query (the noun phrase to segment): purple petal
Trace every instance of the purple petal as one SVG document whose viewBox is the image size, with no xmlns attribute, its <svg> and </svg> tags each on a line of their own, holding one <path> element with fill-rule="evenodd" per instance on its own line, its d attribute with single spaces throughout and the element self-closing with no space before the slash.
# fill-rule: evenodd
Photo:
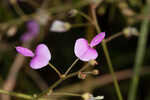
<svg viewBox="0 0 150 100">
<path fill-rule="evenodd" d="M 39 30 L 39 26 L 37 22 L 33 20 L 31 22 L 30 20 L 27 24 L 27 30 L 21 37 L 21 41 L 24 42 L 28 42 L 32 40 L 32 39 L 38 35 Z"/>
<path fill-rule="evenodd" d="M 16 48 L 17 52 L 18 52 L 24 56 L 33 57 L 34 55 L 34 53 L 30 50 L 28 48 L 20 47 L 22 46 L 17 46 Z"/>
<path fill-rule="evenodd" d="M 80 58 L 82 61 L 86 61 L 95 60 L 98 56 L 98 55 L 97 51 L 93 48 L 88 47 L 90 48 L 85 52 L 83 56 L 80 56 Z"/>
<path fill-rule="evenodd" d="M 35 34 L 39 32 L 39 26 L 37 22 L 33 20 L 32 20 L 28 22 L 27 25 L 27 30 L 32 33 L 36 33 Z"/>
<path fill-rule="evenodd" d="M 93 38 L 90 44 L 90 47 L 93 47 L 97 45 L 103 40 L 105 36 L 105 32 L 102 32 L 100 33 Z"/>
<path fill-rule="evenodd" d="M 31 68 L 35 69 L 39 69 L 47 65 L 48 65 L 49 62 L 51 58 L 51 56 L 50 52 L 48 48 L 45 44 L 39 44 L 36 49 L 35 52 L 35 58 L 34 56 L 30 63 Z"/>
<path fill-rule="evenodd" d="M 25 32 L 21 37 L 21 41 L 24 42 L 31 41 L 33 39 L 34 35 L 29 32 Z"/>
<path fill-rule="evenodd" d="M 83 39 L 85 38 L 81 38 L 77 40 L 76 41 L 74 51 L 76 56 L 81 60 L 83 61 L 87 61 L 96 59 L 98 55 L 97 51 L 89 46 L 87 40 Z"/>
<path fill-rule="evenodd" d="M 79 38 L 81 39 L 77 39 L 75 44 L 74 51 L 76 56 L 80 58 L 80 56 L 81 56 L 88 50 L 89 46 L 88 45 L 88 41 L 83 38 Z"/>
</svg>

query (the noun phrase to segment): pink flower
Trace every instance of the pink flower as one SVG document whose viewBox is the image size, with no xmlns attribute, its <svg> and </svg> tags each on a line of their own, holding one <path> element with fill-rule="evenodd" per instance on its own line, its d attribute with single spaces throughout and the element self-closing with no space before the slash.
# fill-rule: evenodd
<svg viewBox="0 0 150 100">
<path fill-rule="evenodd" d="M 94 37 L 90 43 L 89 45 L 88 42 L 86 39 L 82 38 L 77 39 L 75 45 L 74 50 L 75 54 L 80 60 L 85 61 L 94 60 L 98 57 L 98 53 L 97 53 L 96 49 L 92 48 L 97 45 L 103 40 L 105 36 L 105 32 L 102 32 L 100 33 Z"/>
<path fill-rule="evenodd" d="M 32 20 L 28 22 L 27 25 L 27 31 L 21 36 L 21 40 L 22 42 L 26 42 L 30 41 L 38 35 L 39 29 L 39 25 L 36 21 Z"/>
<path fill-rule="evenodd" d="M 31 57 L 33 58 L 31 60 L 30 63 L 31 68 L 35 69 L 39 69 L 44 67 L 44 66 L 48 65 L 49 62 L 51 58 L 51 54 L 48 48 L 45 44 L 40 44 L 36 47 L 35 52 L 34 54 L 30 49 L 19 46 L 16 47 L 17 52 L 18 52 L 24 56 Z"/>
</svg>

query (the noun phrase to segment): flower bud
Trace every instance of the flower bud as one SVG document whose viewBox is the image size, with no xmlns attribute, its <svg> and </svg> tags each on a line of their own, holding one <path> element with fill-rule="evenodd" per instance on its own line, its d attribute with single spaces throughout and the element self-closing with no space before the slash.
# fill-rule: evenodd
<svg viewBox="0 0 150 100">
<path fill-rule="evenodd" d="M 84 93 L 83 95 L 82 93 L 82 98 L 85 100 L 89 100 L 91 98 L 92 94 L 88 93 Z"/>
<path fill-rule="evenodd" d="M 36 13 L 35 19 L 37 20 L 39 24 L 44 25 L 47 23 L 50 17 L 48 14 L 48 12 L 44 10 L 41 9 L 37 11 L 39 12 Z"/>
<path fill-rule="evenodd" d="M 57 32 L 64 32 L 68 31 L 71 27 L 70 23 L 61 21 L 59 20 L 55 20 L 52 24 L 52 25 L 50 29 L 50 31 Z"/>
<path fill-rule="evenodd" d="M 95 60 L 90 60 L 89 63 L 93 66 L 98 65 L 98 62 Z"/>
<path fill-rule="evenodd" d="M 122 12 L 125 16 L 130 16 L 128 17 L 133 16 L 135 15 L 135 11 L 134 13 L 133 10 L 129 8 L 127 3 L 125 2 L 120 2 L 119 5 L 118 5 Z"/>
<path fill-rule="evenodd" d="M 84 79 L 88 76 L 84 73 L 80 72 L 78 74 L 78 78 L 80 79 Z"/>
<path fill-rule="evenodd" d="M 132 27 L 128 27 L 123 30 L 123 34 L 127 37 L 131 37 L 133 35 L 134 36 L 138 36 L 139 33 L 138 32 L 136 28 Z"/>
<path fill-rule="evenodd" d="M 49 90 L 49 92 L 45 95 L 50 96 L 52 94 L 53 90 Z"/>
<path fill-rule="evenodd" d="M 79 10 L 73 9 L 69 12 L 70 17 L 73 17 L 77 15 L 78 11 Z"/>
<path fill-rule="evenodd" d="M 99 70 L 95 69 L 92 71 L 93 76 L 94 75 L 98 75 L 99 74 Z"/>
<path fill-rule="evenodd" d="M 17 31 L 17 27 L 15 26 L 13 26 L 9 28 L 7 32 L 7 35 L 10 37 L 15 35 Z"/>
<path fill-rule="evenodd" d="M 33 97 L 36 98 L 37 96 L 37 94 L 33 94 Z"/>
<path fill-rule="evenodd" d="M 82 96 L 83 99 L 86 100 L 100 100 L 104 99 L 104 96 L 98 96 L 94 97 L 92 94 L 88 93 L 84 93 Z"/>
<path fill-rule="evenodd" d="M 95 100 L 100 100 L 104 99 L 104 96 L 98 96 L 93 98 L 95 98 Z"/>
</svg>

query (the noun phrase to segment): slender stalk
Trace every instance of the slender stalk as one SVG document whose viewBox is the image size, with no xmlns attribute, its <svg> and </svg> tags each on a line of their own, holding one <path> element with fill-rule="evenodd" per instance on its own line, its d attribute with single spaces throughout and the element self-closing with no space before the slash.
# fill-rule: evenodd
<svg viewBox="0 0 150 100">
<path fill-rule="evenodd" d="M 104 52 L 108 65 L 108 66 L 113 78 L 114 84 L 118 97 L 119 100 L 123 100 L 123 99 L 120 89 L 117 79 L 115 75 L 113 67 L 109 54 L 105 40 L 103 40 L 102 43 L 102 45 Z M 99 27 L 98 20 L 97 22 L 96 11 L 95 13 L 96 9 L 93 7 L 91 7 L 92 14 L 93 18 L 93 20 L 95 24 L 94 24 L 96 29 L 99 34 L 101 31 Z"/>
<path fill-rule="evenodd" d="M 79 72 L 81 72 L 90 66 L 90 64 L 88 63 L 78 71 L 70 74 L 66 76 L 66 80 L 67 79 L 74 76 L 78 75 Z"/>
<path fill-rule="evenodd" d="M 3 94 L 4 94 L 16 97 L 28 100 L 33 100 L 36 98 L 32 96 L 27 94 L 20 93 L 14 92 L 10 92 L 3 90 L 0 89 L 0 93 Z M 79 96 L 79 97 L 82 95 L 73 93 L 61 92 L 60 93 L 58 92 L 56 93 L 51 94 L 54 95 L 60 95 L 73 96 Z M 42 98 L 37 99 L 40 100 L 48 100 L 50 99 Z"/>
<path fill-rule="evenodd" d="M 55 96 L 59 95 L 63 95 L 64 97 L 64 95 L 69 96 L 76 96 L 80 97 L 82 95 L 78 94 L 72 93 L 67 92 L 69 93 L 65 92 L 59 92 L 61 93 L 58 92 L 56 93 L 52 93 L 52 95 L 57 95 Z"/>
<path fill-rule="evenodd" d="M 82 23 L 78 24 L 73 24 L 72 23 L 71 28 L 76 28 L 80 27 L 91 26 L 91 23 Z"/>
<path fill-rule="evenodd" d="M 134 65 L 134 73 L 130 88 L 129 89 L 128 100 L 136 100 L 136 95 L 137 89 L 139 82 L 139 76 L 141 68 L 144 58 L 145 51 L 146 49 L 146 45 L 148 37 L 149 21 L 149 19 L 147 18 L 142 22 L 141 26 L 140 35 L 138 40 L 137 49 L 135 60 Z M 146 11 L 144 12 L 145 14 L 146 15 L 150 13 L 150 3 L 146 5 L 144 10 Z"/>
<path fill-rule="evenodd" d="M 105 40 L 106 43 L 109 42 L 114 39 L 124 34 L 122 32 L 118 32 L 120 33 L 117 33 L 111 36 L 106 39 Z"/>
<path fill-rule="evenodd" d="M 93 21 L 92 20 L 89 16 L 82 12 L 78 11 L 78 15 L 79 14 L 89 21 L 90 23 L 94 25 Z"/>
<path fill-rule="evenodd" d="M 28 100 L 33 100 L 35 98 L 33 96 L 26 94 L 14 92 L 11 92 L 0 89 L 0 93 L 2 94 L 6 94 L 7 95 L 16 97 Z M 48 100 L 45 98 L 40 98 L 37 100 Z"/>
<path fill-rule="evenodd" d="M 34 98 L 30 95 L 19 93 L 14 92 L 10 92 L 3 90 L 0 89 L 0 93 L 5 94 L 12 96 L 14 96 L 20 98 L 31 100 Z"/>
<path fill-rule="evenodd" d="M 12 5 L 16 11 L 16 13 L 17 13 L 21 16 L 25 16 L 24 12 L 22 10 L 19 6 L 17 2 L 19 1 L 15 0 L 16 1 L 12 2 Z"/>
<path fill-rule="evenodd" d="M 50 63 L 49 62 L 49 66 L 54 70 L 55 70 L 55 72 L 59 75 L 60 79 L 62 75 L 60 72 L 55 66 Z"/>
<path fill-rule="evenodd" d="M 119 100 L 123 100 L 123 99 L 120 89 L 117 79 L 115 75 L 112 63 L 108 52 L 107 45 L 104 44 L 106 44 L 103 40 L 102 44 L 105 55 L 108 65 L 110 71 L 113 79 L 114 84 L 118 97 Z"/>
<path fill-rule="evenodd" d="M 34 98 L 33 96 L 21 93 L 14 92 L 10 92 L 3 90 L 0 89 L 0 93 L 3 94 L 4 94 L 16 97 L 28 100 L 35 100 L 35 96 Z M 66 93 L 62 92 L 64 93 L 54 93 L 51 95 L 60 95 L 73 96 L 81 96 L 81 95 L 73 93 Z M 38 100 L 48 100 L 50 99 L 42 98 L 38 98 Z M 57 82 L 57 84 L 58 84 L 58 83 Z"/>
<path fill-rule="evenodd" d="M 62 78 L 60 79 L 54 83 L 54 84 L 44 91 L 38 95 L 35 99 L 35 100 L 40 98 L 45 95 L 48 94 L 57 86 L 64 80 Z"/>
<path fill-rule="evenodd" d="M 66 76 L 75 65 L 79 60 L 78 57 L 67 70 L 64 75 Z"/>
<path fill-rule="evenodd" d="M 84 70 L 88 67 L 89 67 L 90 64 L 87 64 L 78 71 L 70 74 L 62 78 L 61 78 L 57 81 L 51 86 L 46 90 L 39 94 L 35 99 L 35 100 L 42 97 L 43 96 L 49 93 L 62 82 L 67 79 L 72 77 L 78 75 L 79 72 Z"/>
</svg>

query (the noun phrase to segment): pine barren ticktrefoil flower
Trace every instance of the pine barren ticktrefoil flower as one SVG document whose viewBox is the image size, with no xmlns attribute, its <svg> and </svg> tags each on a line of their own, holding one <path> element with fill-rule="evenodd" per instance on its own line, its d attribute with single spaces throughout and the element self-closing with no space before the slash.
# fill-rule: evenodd
<svg viewBox="0 0 150 100">
<path fill-rule="evenodd" d="M 88 61 L 96 59 L 98 57 L 98 53 L 97 53 L 96 49 L 92 48 L 94 47 L 100 43 L 104 38 L 105 36 L 105 32 L 102 32 L 100 33 L 94 37 L 90 43 L 89 45 L 88 42 L 86 39 L 82 38 L 77 39 L 75 43 L 74 51 L 76 56 L 81 60 L 84 61 Z"/>
<path fill-rule="evenodd" d="M 30 67 L 34 69 L 38 69 L 42 68 L 47 65 L 48 65 L 49 62 L 51 58 L 51 54 L 48 48 L 45 44 L 40 44 L 36 47 L 35 52 L 34 54 L 30 49 L 22 47 L 23 46 L 17 46 L 16 48 L 17 52 L 18 52 L 24 56 L 28 57 L 32 57 L 31 61 L 30 62 Z"/>
<path fill-rule="evenodd" d="M 83 99 L 86 100 L 100 100 L 104 99 L 104 96 L 98 96 L 94 97 L 92 94 L 88 93 L 84 93 L 82 96 Z"/>
</svg>

